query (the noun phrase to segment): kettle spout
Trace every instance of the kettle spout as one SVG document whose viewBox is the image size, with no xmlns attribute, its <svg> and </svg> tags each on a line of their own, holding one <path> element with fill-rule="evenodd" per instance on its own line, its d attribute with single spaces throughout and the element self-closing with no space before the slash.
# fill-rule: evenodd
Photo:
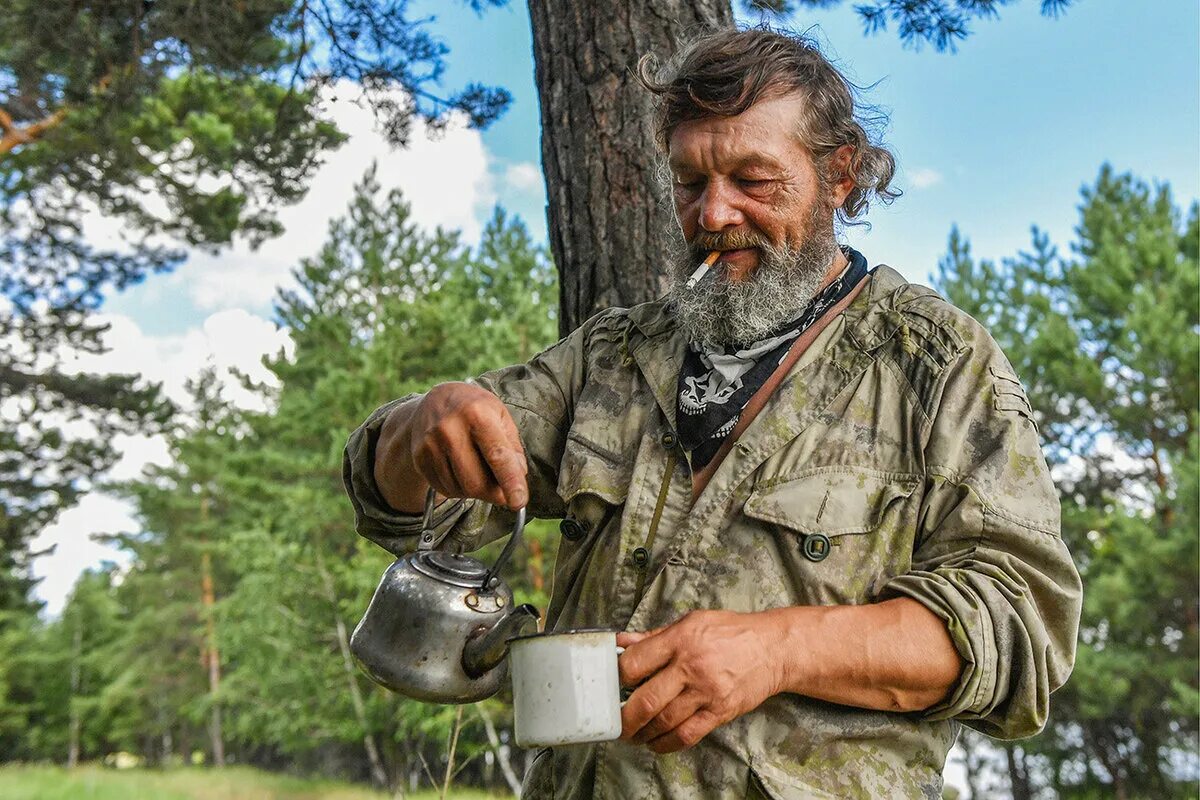
<svg viewBox="0 0 1200 800">
<path fill-rule="evenodd" d="M 481 627 L 472 634 L 464 647 L 462 663 L 465 672 L 473 679 L 478 678 L 498 665 L 508 653 L 508 640 L 521 634 L 528 626 L 535 625 L 540 617 L 538 610 L 530 604 L 523 604 L 514 608 L 490 628 Z"/>
</svg>

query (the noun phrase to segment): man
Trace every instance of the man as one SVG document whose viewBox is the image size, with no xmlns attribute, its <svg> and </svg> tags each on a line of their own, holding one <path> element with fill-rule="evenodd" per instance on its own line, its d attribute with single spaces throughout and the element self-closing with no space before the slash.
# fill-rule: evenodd
<svg viewBox="0 0 1200 800">
<path fill-rule="evenodd" d="M 444 497 L 434 519 L 449 548 L 471 549 L 505 534 L 514 509 L 526 505 L 533 516 L 564 518 L 547 628 L 612 627 L 622 631 L 621 683 L 636 688 L 624 708 L 622 741 L 541 751 L 526 777 L 526 797 L 940 797 L 943 762 L 962 722 L 1001 738 L 1031 735 L 1046 723 L 1049 693 L 1064 682 L 1072 664 L 1080 604 L 1080 579 L 1059 536 L 1059 508 L 1023 390 L 997 345 L 973 319 L 883 265 L 869 272 L 861 254 L 835 244 L 834 216 L 854 222 L 874 195 L 889 200 L 893 161 L 856 120 L 852 88 L 807 39 L 763 30 L 715 32 L 690 44 L 659 81 L 643 63 L 643 83 L 660 98 L 659 129 L 683 241 L 672 259 L 673 286 L 667 298 L 630 309 L 609 309 L 530 362 L 393 402 L 372 415 L 347 446 L 346 477 L 360 532 L 397 554 L 413 550 L 428 485 Z M 689 283 L 697 264 L 714 249 L 721 254 L 708 275 Z"/>
</svg>

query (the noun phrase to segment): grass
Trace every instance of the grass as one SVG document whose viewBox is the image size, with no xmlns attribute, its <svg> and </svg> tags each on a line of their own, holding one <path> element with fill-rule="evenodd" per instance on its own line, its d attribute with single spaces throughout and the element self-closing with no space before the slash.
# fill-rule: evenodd
<svg viewBox="0 0 1200 800">
<path fill-rule="evenodd" d="M 219 771 L 205 768 L 145 769 L 117 770 L 86 764 L 73 770 L 51 766 L 0 766 L 0 798 L 7 800 L 392 800 L 390 795 L 352 784 L 279 775 L 247 767 L 229 767 Z M 495 796 L 473 789 L 456 790 L 452 787 L 449 796 L 457 800 L 494 800 Z M 404 796 L 409 800 L 436 800 L 438 793 L 430 789 Z"/>
</svg>

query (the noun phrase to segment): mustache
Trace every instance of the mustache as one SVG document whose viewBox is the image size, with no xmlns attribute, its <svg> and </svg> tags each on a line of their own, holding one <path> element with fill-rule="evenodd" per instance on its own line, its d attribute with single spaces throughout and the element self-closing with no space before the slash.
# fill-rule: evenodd
<svg viewBox="0 0 1200 800">
<path fill-rule="evenodd" d="M 694 237 L 690 245 L 693 253 L 702 258 L 713 250 L 732 250 L 752 248 L 769 248 L 773 245 L 764 235 L 747 230 L 713 233 L 703 232 Z"/>
</svg>

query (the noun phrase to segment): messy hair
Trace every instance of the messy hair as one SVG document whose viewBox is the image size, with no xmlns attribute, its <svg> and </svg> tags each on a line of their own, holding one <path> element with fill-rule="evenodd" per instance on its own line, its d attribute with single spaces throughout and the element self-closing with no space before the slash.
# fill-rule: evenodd
<svg viewBox="0 0 1200 800">
<path fill-rule="evenodd" d="M 713 116 L 737 116 L 760 100 L 799 93 L 806 101 L 796 127 L 802 143 L 812 157 L 824 186 L 839 182 L 845 175 L 833 173 L 833 154 L 847 144 L 853 151 L 846 171 L 854 185 L 837 215 L 844 224 L 858 224 L 873 197 L 887 204 L 901 194 L 890 185 L 895 173 L 895 158 L 887 148 L 873 141 L 868 129 L 877 132 L 886 124 L 886 115 L 857 100 L 861 89 L 845 78 L 821 52 L 815 41 L 807 36 L 763 27 L 708 32 L 685 43 L 671 60 L 661 67 L 653 55 L 644 56 L 638 63 L 638 80 L 658 98 L 655 123 L 657 143 L 664 154 L 675 128 L 686 121 Z"/>
</svg>

